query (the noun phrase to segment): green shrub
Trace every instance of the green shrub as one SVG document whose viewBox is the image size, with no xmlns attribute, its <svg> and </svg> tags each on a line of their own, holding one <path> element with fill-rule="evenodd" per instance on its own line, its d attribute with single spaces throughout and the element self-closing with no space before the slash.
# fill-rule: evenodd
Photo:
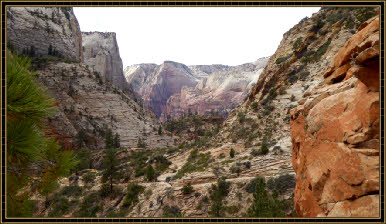
<svg viewBox="0 0 386 224">
<path fill-rule="evenodd" d="M 262 155 L 266 155 L 269 151 L 268 147 L 268 143 L 264 141 L 263 141 L 260 151 L 260 152 Z"/>
<path fill-rule="evenodd" d="M 226 213 L 231 214 L 231 215 L 235 214 L 239 212 L 241 207 L 242 207 L 239 203 L 238 205 L 226 206 L 225 209 Z"/>
<path fill-rule="evenodd" d="M 189 183 L 185 185 L 184 185 L 182 189 L 182 193 L 185 195 L 191 194 L 194 190 L 190 183 Z"/>
<path fill-rule="evenodd" d="M 296 181 L 294 176 L 289 174 L 285 174 L 276 178 L 272 178 L 268 180 L 267 185 L 268 189 L 272 190 L 272 191 L 276 190 L 278 193 L 283 194 L 287 189 L 294 188 L 296 184 Z"/>
<path fill-rule="evenodd" d="M 111 194 L 109 193 L 111 193 L 109 184 L 106 184 L 106 183 L 102 185 L 99 191 L 99 195 L 103 198 L 105 198 Z"/>
<path fill-rule="evenodd" d="M 243 112 L 239 112 L 237 115 L 239 123 L 243 123 L 245 120 L 245 114 Z"/>
<path fill-rule="evenodd" d="M 98 192 L 93 192 L 85 197 L 80 205 L 80 209 L 76 212 L 74 213 L 74 217 L 96 217 L 96 213 L 102 210 L 102 207 L 98 204 L 101 200 Z"/>
<path fill-rule="evenodd" d="M 71 207 L 72 207 L 73 203 L 70 203 L 69 200 L 64 197 L 59 197 L 52 202 L 52 209 L 49 213 L 48 216 L 51 217 L 61 217 L 65 214 L 69 212 Z"/>
<path fill-rule="evenodd" d="M 198 171 L 203 171 L 208 167 L 210 158 L 211 158 L 210 153 L 198 153 L 198 150 L 196 149 L 194 150 L 193 150 L 188 158 L 187 162 L 184 165 L 177 173 L 174 178 L 178 179 L 182 177 L 185 173 L 190 173 Z"/>
<path fill-rule="evenodd" d="M 149 181 L 153 181 L 156 177 L 155 171 L 152 165 L 149 164 L 145 170 L 146 179 Z"/>
<path fill-rule="evenodd" d="M 296 51 L 300 46 L 302 42 L 302 37 L 301 37 L 297 38 L 297 39 L 293 45 L 293 50 Z"/>
<path fill-rule="evenodd" d="M 140 148 L 146 148 L 146 143 L 144 139 L 140 138 L 139 138 L 137 143 L 137 147 Z"/>
<path fill-rule="evenodd" d="M 278 193 L 274 192 L 271 196 L 267 191 L 265 182 L 263 178 L 256 178 L 254 185 L 254 193 L 253 197 L 254 197 L 252 204 L 248 210 L 248 217 L 285 217 L 285 212 L 286 204 L 282 201 L 278 199 Z"/>
<path fill-rule="evenodd" d="M 59 195 L 69 197 L 77 197 L 82 196 L 83 190 L 84 189 L 80 186 L 72 185 L 74 186 L 66 186 L 57 194 Z"/>
<path fill-rule="evenodd" d="M 89 172 L 86 173 L 83 177 L 83 181 L 87 184 L 92 183 L 95 179 L 95 173 L 89 171 Z"/>
<path fill-rule="evenodd" d="M 291 54 L 283 57 L 281 57 L 276 59 L 275 63 L 278 64 L 282 64 L 280 63 L 284 62 L 292 56 Z"/>
<path fill-rule="evenodd" d="M 151 189 L 147 189 L 149 190 L 146 190 L 144 194 L 146 199 L 148 200 L 153 193 Z"/>
<path fill-rule="evenodd" d="M 137 203 L 138 203 L 139 199 L 138 198 L 139 194 L 141 194 L 144 190 L 145 188 L 142 186 L 135 183 L 129 183 L 127 189 L 127 193 L 124 200 L 123 205 L 123 206 L 128 207 Z"/>
<path fill-rule="evenodd" d="M 230 184 L 229 182 L 226 182 L 225 178 L 219 178 L 217 182 L 217 185 L 213 183 L 209 191 L 210 198 L 211 202 L 211 206 L 209 212 L 212 216 L 216 217 L 220 217 L 224 216 L 224 210 L 223 199 L 227 196 L 229 192 Z"/>
<path fill-rule="evenodd" d="M 362 23 L 371 18 L 375 16 L 376 14 L 375 10 L 374 12 L 375 7 L 359 7 L 361 8 L 356 8 L 355 12 L 355 16 L 358 21 L 358 25 L 362 24 Z"/>
<path fill-rule="evenodd" d="M 232 148 L 231 147 L 230 153 L 230 157 L 233 158 L 234 158 L 235 154 L 235 150 Z"/>
<path fill-rule="evenodd" d="M 256 112 L 258 109 L 258 103 L 257 102 L 254 102 L 251 104 L 251 108 L 254 109 L 252 110 Z"/>
<path fill-rule="evenodd" d="M 170 206 L 166 205 L 163 209 L 163 217 L 168 218 L 176 218 L 183 217 L 181 212 L 179 208 L 176 206 Z"/>
<path fill-rule="evenodd" d="M 82 148 L 75 151 L 75 155 L 78 160 L 80 161 L 76 167 L 75 166 L 74 171 L 80 171 L 86 169 L 90 169 L 91 167 L 91 163 L 90 156 L 91 158 L 91 153 L 90 149 L 86 148 Z"/>
</svg>

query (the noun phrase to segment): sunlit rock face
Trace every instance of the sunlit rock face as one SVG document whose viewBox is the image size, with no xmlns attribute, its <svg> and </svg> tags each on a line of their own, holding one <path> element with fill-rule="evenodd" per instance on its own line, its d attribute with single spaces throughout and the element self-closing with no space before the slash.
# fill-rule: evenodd
<svg viewBox="0 0 386 224">
<path fill-rule="evenodd" d="M 312 91 L 306 99 L 297 107 L 291 111 L 292 163 L 297 176 L 295 194 L 295 207 L 298 214 L 305 217 L 379 217 L 379 19 L 376 17 L 364 23 L 356 34 L 349 39 L 333 58 L 329 67 L 323 76 L 325 81 Z"/>
<path fill-rule="evenodd" d="M 153 111 L 162 121 L 179 118 L 189 113 L 206 114 L 206 113 L 215 112 L 226 116 L 229 110 L 241 103 L 258 78 L 268 59 L 269 58 L 262 58 L 253 63 L 249 63 L 238 66 L 214 65 L 197 65 L 189 66 L 179 63 L 167 61 L 160 65 L 152 64 L 141 64 L 129 66 L 125 70 L 125 76 L 127 81 L 132 87 L 135 93 L 141 97 L 145 106 Z"/>
<path fill-rule="evenodd" d="M 123 74 L 123 66 L 122 61 L 120 55 L 115 33 L 109 32 L 82 32 L 84 62 L 94 71 L 99 72 L 102 79 L 110 82 L 114 85 L 122 89 L 127 89 L 128 85 L 125 78 Z"/>
<path fill-rule="evenodd" d="M 180 92 L 175 94 L 169 98 L 166 105 L 166 109 L 161 116 L 161 120 L 174 119 L 179 118 L 190 113 L 196 113 L 200 115 L 212 113 L 216 113 L 225 117 L 227 116 L 229 112 L 244 100 L 259 77 L 269 58 L 261 58 L 253 64 L 249 63 L 237 66 L 233 66 L 219 71 L 215 71 L 210 73 L 199 81 L 195 87 L 183 87 Z"/>
<path fill-rule="evenodd" d="M 69 59 L 81 61 L 83 60 L 82 44 L 82 37 L 77 19 L 76 18 L 71 7 L 7 7 L 7 38 L 8 46 L 11 46 L 20 53 L 32 50 L 34 55 L 48 55 L 51 50 L 55 49 L 55 51 L 63 57 Z"/>
</svg>

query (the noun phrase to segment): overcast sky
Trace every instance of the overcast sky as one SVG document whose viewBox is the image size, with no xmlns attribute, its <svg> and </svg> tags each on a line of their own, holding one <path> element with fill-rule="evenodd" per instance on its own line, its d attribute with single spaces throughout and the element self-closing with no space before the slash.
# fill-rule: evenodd
<svg viewBox="0 0 386 224">
<path fill-rule="evenodd" d="M 125 67 L 129 65 L 143 63 L 154 63 L 159 64 L 166 60 L 170 60 L 183 63 L 187 65 L 214 64 L 237 65 L 254 61 L 259 58 L 272 55 L 276 50 L 282 38 L 283 34 L 305 17 L 317 12 L 320 8 L 302 7 L 167 7 L 89 7 L 74 7 L 74 11 L 79 22 L 82 31 L 88 31 L 115 32 L 116 34 L 122 60 Z"/>
</svg>

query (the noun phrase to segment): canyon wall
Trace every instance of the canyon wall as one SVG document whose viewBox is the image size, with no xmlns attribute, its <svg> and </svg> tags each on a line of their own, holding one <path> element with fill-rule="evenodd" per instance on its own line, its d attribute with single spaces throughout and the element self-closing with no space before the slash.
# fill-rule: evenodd
<svg viewBox="0 0 386 224">
<path fill-rule="evenodd" d="M 54 136 L 67 148 L 76 148 L 87 147 L 95 149 L 104 148 L 104 138 L 107 128 L 111 129 L 114 134 L 119 134 L 122 147 L 136 147 L 141 138 L 149 148 L 161 148 L 173 143 L 173 138 L 164 134 L 159 135 L 157 131 L 161 124 L 151 111 L 146 110 L 133 99 L 137 98 L 124 88 L 127 84 L 124 78 L 120 56 L 114 33 L 102 33 L 96 32 L 83 34 L 84 42 L 85 63 L 79 63 L 81 58 L 83 61 L 82 35 L 77 21 L 71 8 L 63 7 L 9 7 L 7 13 L 7 40 L 10 46 L 20 54 L 25 54 L 32 58 L 32 64 L 37 73 L 37 78 L 44 86 L 52 97 L 56 100 L 57 112 L 47 120 L 47 133 Z M 49 46 L 52 46 L 50 55 L 48 50 Z M 52 53 L 55 49 L 59 54 Z M 33 45 L 33 53 L 30 52 Z"/>
<path fill-rule="evenodd" d="M 300 105 L 291 111 L 292 163 L 297 176 L 295 194 L 295 205 L 297 213 L 304 217 L 375 217 L 379 216 L 379 128 L 379 18 L 374 18 L 362 24 L 357 33 L 349 39 L 333 58 L 329 67 L 324 74 L 324 81 L 299 103 Z"/>
<path fill-rule="evenodd" d="M 269 58 L 262 58 L 257 61 L 256 64 L 249 63 L 237 66 L 231 66 L 217 71 L 209 70 L 210 66 L 205 67 L 208 71 L 207 75 L 200 80 L 195 87 L 183 87 L 180 92 L 173 95 L 169 98 L 166 104 L 166 109 L 161 116 L 161 120 L 166 121 L 169 116 L 172 119 L 180 118 L 190 113 L 194 114 L 196 113 L 200 115 L 204 114 L 215 113 L 225 117 L 228 115 L 229 111 L 233 109 L 245 99 L 254 84 L 255 84 L 267 62 Z"/>
<path fill-rule="evenodd" d="M 153 111 L 159 118 L 166 107 L 166 103 L 170 96 L 181 91 L 182 86 L 191 87 L 196 85 L 199 80 L 188 66 L 180 63 L 169 61 L 165 61 L 162 65 L 148 64 L 143 64 L 130 66 L 125 69 L 125 75 L 127 82 L 131 85 L 133 89 L 142 99 L 144 106 Z"/>
<path fill-rule="evenodd" d="M 71 7 L 7 7 L 7 39 L 8 47 L 13 48 L 20 53 L 28 51 L 35 56 L 53 54 L 54 49 L 61 57 L 82 61 L 83 59 L 82 44 L 82 36 L 80 31 L 78 22 Z"/>
<path fill-rule="evenodd" d="M 84 62 L 94 71 L 100 73 L 101 79 L 111 82 L 114 85 L 124 90 L 128 89 L 128 85 L 124 76 L 123 71 L 123 66 L 122 61 L 120 55 L 115 33 L 109 32 L 82 32 L 82 44 L 83 48 Z"/>
</svg>

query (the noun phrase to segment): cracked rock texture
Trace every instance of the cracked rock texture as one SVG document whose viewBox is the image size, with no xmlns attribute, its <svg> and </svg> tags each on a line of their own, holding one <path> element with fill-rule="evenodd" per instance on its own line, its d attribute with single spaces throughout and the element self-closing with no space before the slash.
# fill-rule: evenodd
<svg viewBox="0 0 386 224">
<path fill-rule="evenodd" d="M 20 54 L 25 49 L 29 49 L 33 47 L 36 55 L 48 55 L 48 50 L 50 45 L 64 57 L 81 61 L 83 60 L 82 43 L 82 37 L 77 19 L 76 18 L 71 7 L 7 7 L 7 40 Z"/>
<path fill-rule="evenodd" d="M 291 111 L 292 163 L 297 176 L 294 203 L 298 215 L 305 217 L 379 217 L 379 96 L 379 17 L 374 17 L 363 24 L 357 33 L 351 37 L 335 55 L 328 69 L 324 74 L 324 82 L 314 89 L 302 103 Z"/>
<path fill-rule="evenodd" d="M 102 79 L 110 82 L 114 85 L 124 90 L 128 89 L 128 85 L 124 76 L 123 71 L 123 66 L 122 61 L 120 55 L 115 33 L 111 32 L 82 32 L 82 40 L 84 60 L 85 64 L 89 65 L 92 70 L 100 73 Z"/>
</svg>

